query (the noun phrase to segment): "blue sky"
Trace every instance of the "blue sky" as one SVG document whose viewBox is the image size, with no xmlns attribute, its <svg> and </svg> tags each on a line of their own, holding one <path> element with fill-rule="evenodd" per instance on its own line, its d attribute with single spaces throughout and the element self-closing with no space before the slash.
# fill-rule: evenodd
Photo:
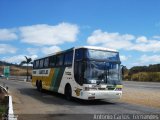
<svg viewBox="0 0 160 120">
<path fill-rule="evenodd" d="M 18 63 L 24 59 L 24 54 L 33 58 L 44 56 L 49 53 L 70 48 L 74 46 L 90 45 L 95 46 L 100 46 L 110 48 L 117 49 L 120 53 L 122 64 L 127 66 L 129 68 L 136 65 L 144 65 L 155 64 L 160 63 L 160 14 L 159 16 L 160 8 L 160 0 L 0 0 L 0 60 L 6 61 L 14 63 Z"/>
</svg>

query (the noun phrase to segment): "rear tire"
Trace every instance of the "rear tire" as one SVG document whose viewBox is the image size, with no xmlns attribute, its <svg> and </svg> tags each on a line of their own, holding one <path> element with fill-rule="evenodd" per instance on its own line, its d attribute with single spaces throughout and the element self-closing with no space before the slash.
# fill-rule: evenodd
<svg viewBox="0 0 160 120">
<path fill-rule="evenodd" d="M 36 84 L 37 90 L 40 92 L 42 92 L 42 81 L 38 81 L 37 79 Z"/>
<path fill-rule="evenodd" d="M 39 86 L 38 88 L 39 84 L 39 81 L 37 79 L 36 84 L 37 90 L 39 90 Z"/>
<path fill-rule="evenodd" d="M 42 81 L 39 81 L 38 87 L 38 91 L 41 92 L 42 92 L 43 88 L 42 90 Z"/>
<path fill-rule="evenodd" d="M 68 83 L 65 88 L 65 95 L 66 99 L 70 101 L 72 98 L 72 92 L 71 87 Z"/>
</svg>

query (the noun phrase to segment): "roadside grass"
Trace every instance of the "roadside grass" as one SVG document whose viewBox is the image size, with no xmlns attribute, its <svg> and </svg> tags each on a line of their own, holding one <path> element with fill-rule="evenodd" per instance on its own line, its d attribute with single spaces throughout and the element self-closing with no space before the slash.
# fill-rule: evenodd
<svg viewBox="0 0 160 120">
<path fill-rule="evenodd" d="M 5 105 L 1 105 L 0 103 L 0 116 L 1 116 L 6 113 L 7 109 L 7 106 Z"/>
<path fill-rule="evenodd" d="M 0 120 L 7 120 L 3 118 L 5 117 L 6 116 L 7 110 L 7 105 L 1 104 L 0 105 Z"/>
<path fill-rule="evenodd" d="M 140 73 L 135 73 L 131 75 L 126 75 L 125 73 L 124 80 L 130 80 L 128 81 L 132 80 L 130 81 L 136 81 L 151 82 L 160 82 L 160 72 L 138 72 Z"/>
<path fill-rule="evenodd" d="M 7 98 L 6 94 L 0 86 L 0 116 L 1 116 L 6 113 L 7 113 L 7 107 L 8 105 L 7 100 L 8 102 L 8 96 Z"/>
</svg>

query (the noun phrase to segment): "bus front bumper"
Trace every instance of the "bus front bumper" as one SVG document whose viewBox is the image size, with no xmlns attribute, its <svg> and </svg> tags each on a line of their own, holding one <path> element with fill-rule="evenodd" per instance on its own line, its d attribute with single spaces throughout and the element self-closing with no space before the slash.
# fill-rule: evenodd
<svg viewBox="0 0 160 120">
<path fill-rule="evenodd" d="M 87 100 L 102 99 L 110 100 L 111 99 L 120 99 L 122 95 L 122 91 L 103 91 L 97 90 L 99 91 L 81 91 L 81 97 L 80 95 L 81 99 Z"/>
</svg>

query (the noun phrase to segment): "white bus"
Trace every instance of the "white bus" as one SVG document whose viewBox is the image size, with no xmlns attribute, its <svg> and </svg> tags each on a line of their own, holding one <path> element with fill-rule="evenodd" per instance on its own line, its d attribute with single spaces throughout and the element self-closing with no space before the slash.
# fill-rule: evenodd
<svg viewBox="0 0 160 120">
<path fill-rule="evenodd" d="M 121 98 L 122 94 L 122 76 L 120 66 L 121 62 L 120 61 L 119 54 L 120 53 L 115 50 L 105 48 L 89 46 L 84 46 L 80 47 L 76 47 L 50 55 L 49 55 L 45 57 L 34 60 L 32 78 L 32 84 L 40 91 L 43 89 L 60 93 L 65 95 L 67 99 L 71 99 L 73 97 L 86 100 L 103 99 L 117 99 Z"/>
</svg>

